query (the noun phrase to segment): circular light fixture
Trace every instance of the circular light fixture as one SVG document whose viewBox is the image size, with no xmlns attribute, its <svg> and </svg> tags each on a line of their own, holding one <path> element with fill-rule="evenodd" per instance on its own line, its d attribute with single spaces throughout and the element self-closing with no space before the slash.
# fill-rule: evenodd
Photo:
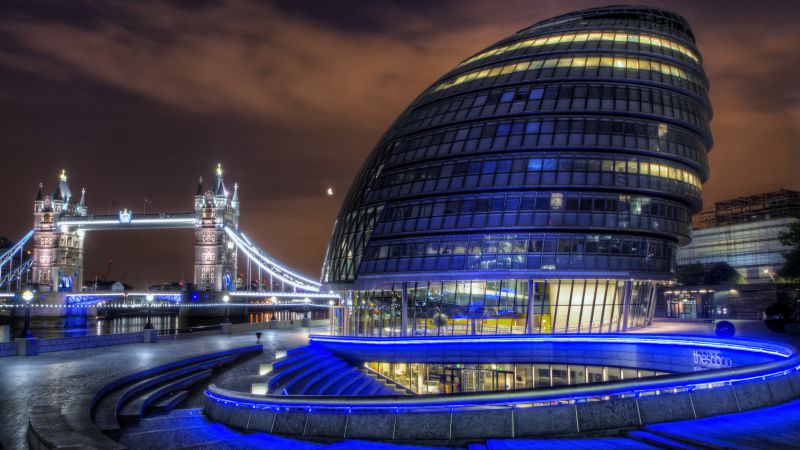
<svg viewBox="0 0 800 450">
<path fill-rule="evenodd" d="M 21 295 L 23 300 L 27 302 L 30 302 L 34 297 L 34 293 L 30 289 L 26 289 L 28 290 L 23 291 Z"/>
<path fill-rule="evenodd" d="M 228 303 L 230 299 L 229 295 L 225 294 L 222 298 L 223 302 Z"/>
<path fill-rule="evenodd" d="M 145 300 L 148 302 L 152 302 L 154 299 L 154 295 L 152 294 L 146 294 L 145 296 Z"/>
</svg>

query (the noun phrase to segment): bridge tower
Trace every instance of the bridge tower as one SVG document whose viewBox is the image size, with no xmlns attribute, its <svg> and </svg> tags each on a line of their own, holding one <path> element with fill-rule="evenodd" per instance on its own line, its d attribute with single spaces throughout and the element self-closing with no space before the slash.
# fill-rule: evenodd
<svg viewBox="0 0 800 450">
<path fill-rule="evenodd" d="M 240 208 L 238 197 L 238 184 L 234 184 L 234 188 L 232 193 L 228 191 L 224 183 L 221 165 L 218 165 L 212 182 L 208 189 L 204 190 L 202 178 L 200 179 L 195 196 L 196 229 L 195 234 L 195 259 L 194 282 L 199 291 L 215 291 L 232 290 L 236 287 L 237 279 L 237 253 L 234 242 L 225 233 L 224 228 L 229 227 L 238 231 Z"/>
<path fill-rule="evenodd" d="M 67 217 L 86 216 L 85 189 L 82 191 L 80 201 L 76 202 L 68 186 L 66 173 L 62 170 L 55 189 L 51 194 L 43 194 L 44 185 L 40 183 L 38 192 L 34 202 L 34 219 L 32 279 L 40 291 L 60 291 L 69 292 L 81 290 L 83 274 L 83 254 L 84 232 L 59 225 L 59 221 Z"/>
</svg>

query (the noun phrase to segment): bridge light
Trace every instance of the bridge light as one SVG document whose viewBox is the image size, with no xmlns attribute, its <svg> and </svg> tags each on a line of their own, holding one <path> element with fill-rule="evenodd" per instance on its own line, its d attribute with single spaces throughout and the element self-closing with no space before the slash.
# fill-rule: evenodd
<svg viewBox="0 0 800 450">
<path fill-rule="evenodd" d="M 27 302 L 29 302 L 34 298 L 34 294 L 30 289 L 26 289 L 23 293 L 22 291 L 22 299 Z"/>
<path fill-rule="evenodd" d="M 234 243 L 231 241 L 230 240 L 227 244 L 227 248 L 229 249 L 233 249 L 234 247 Z"/>
<path fill-rule="evenodd" d="M 152 294 L 146 294 L 145 299 L 148 302 L 152 302 L 154 299 L 154 295 Z"/>
<path fill-rule="evenodd" d="M 228 303 L 230 299 L 230 296 L 226 294 L 222 297 L 223 302 Z"/>
</svg>

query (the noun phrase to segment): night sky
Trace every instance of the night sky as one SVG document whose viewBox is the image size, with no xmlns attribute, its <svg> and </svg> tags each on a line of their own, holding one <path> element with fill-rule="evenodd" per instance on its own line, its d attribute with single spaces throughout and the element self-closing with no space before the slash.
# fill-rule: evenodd
<svg viewBox="0 0 800 450">
<path fill-rule="evenodd" d="M 5 1 L 0 4 L 0 180 L 4 203 L 0 220 L 0 233 L 16 241 L 32 224 L 32 201 L 40 180 L 51 190 L 61 169 L 66 169 L 73 194 L 86 187 L 90 213 L 103 214 L 126 207 L 140 213 L 145 196 L 152 200 L 147 211 L 191 211 L 198 175 L 209 180 L 217 162 L 222 162 L 229 188 L 238 180 L 242 205 L 241 228 L 259 245 L 285 263 L 318 277 L 332 224 L 352 178 L 378 138 L 415 96 L 458 62 L 526 25 L 569 11 L 607 4 L 593 1 L 374 1 L 186 1 Z M 800 189 L 797 172 L 800 168 L 800 91 L 797 72 L 800 68 L 800 1 L 701 1 L 645 2 L 666 7 L 686 16 L 694 30 L 711 85 L 715 145 L 710 155 L 711 179 L 704 187 L 704 203 L 781 188 Z M 102 277 L 111 258 L 110 279 L 120 279 L 137 286 L 192 277 L 193 235 L 188 230 L 132 232 L 94 232 L 87 236 L 86 278 Z M 331 198 L 324 192 L 330 185 L 336 192 Z"/>
</svg>

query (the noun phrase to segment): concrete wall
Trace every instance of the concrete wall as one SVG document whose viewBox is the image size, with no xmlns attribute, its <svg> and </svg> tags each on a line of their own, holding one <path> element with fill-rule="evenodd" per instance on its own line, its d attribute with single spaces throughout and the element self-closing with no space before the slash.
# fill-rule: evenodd
<svg viewBox="0 0 800 450">
<path fill-rule="evenodd" d="M 224 404 L 206 397 L 205 412 L 210 419 L 239 429 L 323 440 L 350 439 L 367 439 L 411 443 L 434 443 L 455 445 L 495 438 L 510 438 L 548 436 L 564 436 L 611 432 L 657 423 L 706 417 L 744 411 L 785 402 L 800 395 L 800 372 L 794 372 L 787 376 L 740 383 L 730 386 L 679 393 L 622 398 L 549 406 L 518 408 L 503 406 L 466 409 L 397 412 L 397 410 L 367 410 L 360 412 L 355 408 L 349 412 L 344 402 L 341 408 L 309 412 L 301 407 L 276 411 L 272 409 L 253 409 L 243 405 Z"/>
<path fill-rule="evenodd" d="M 13 342 L 4 342 L 0 344 L 0 357 L 11 356 L 17 356 L 17 343 Z"/>
<path fill-rule="evenodd" d="M 144 332 L 136 332 L 101 335 L 80 336 L 37 340 L 38 353 L 62 351 L 145 342 Z M 245 332 L 250 331 L 255 332 L 260 330 L 294 328 L 302 326 L 302 320 L 290 321 L 273 321 L 261 323 L 243 324 L 233 324 L 233 332 Z M 0 357 L 18 355 L 18 342 L 0 342 Z M 198 336 L 220 334 L 219 330 L 161 336 L 158 339 L 179 339 Z M 328 319 L 312 320 L 310 326 L 323 326 L 329 324 Z"/>
<path fill-rule="evenodd" d="M 41 353 L 88 348 L 144 342 L 144 334 L 141 332 L 133 332 L 131 333 L 125 333 L 91 336 L 69 337 L 39 340 L 39 352 Z"/>
<path fill-rule="evenodd" d="M 665 297 L 665 291 L 674 290 L 688 291 L 711 290 L 715 291 L 711 295 L 714 310 L 716 305 L 727 307 L 727 315 L 715 315 L 714 318 L 721 320 L 731 319 L 740 320 L 762 320 L 762 312 L 770 305 L 780 302 L 793 306 L 800 297 L 800 284 L 786 284 L 762 283 L 760 284 L 714 285 L 662 287 L 658 289 L 654 318 L 664 318 L 667 314 L 667 305 Z"/>
</svg>

